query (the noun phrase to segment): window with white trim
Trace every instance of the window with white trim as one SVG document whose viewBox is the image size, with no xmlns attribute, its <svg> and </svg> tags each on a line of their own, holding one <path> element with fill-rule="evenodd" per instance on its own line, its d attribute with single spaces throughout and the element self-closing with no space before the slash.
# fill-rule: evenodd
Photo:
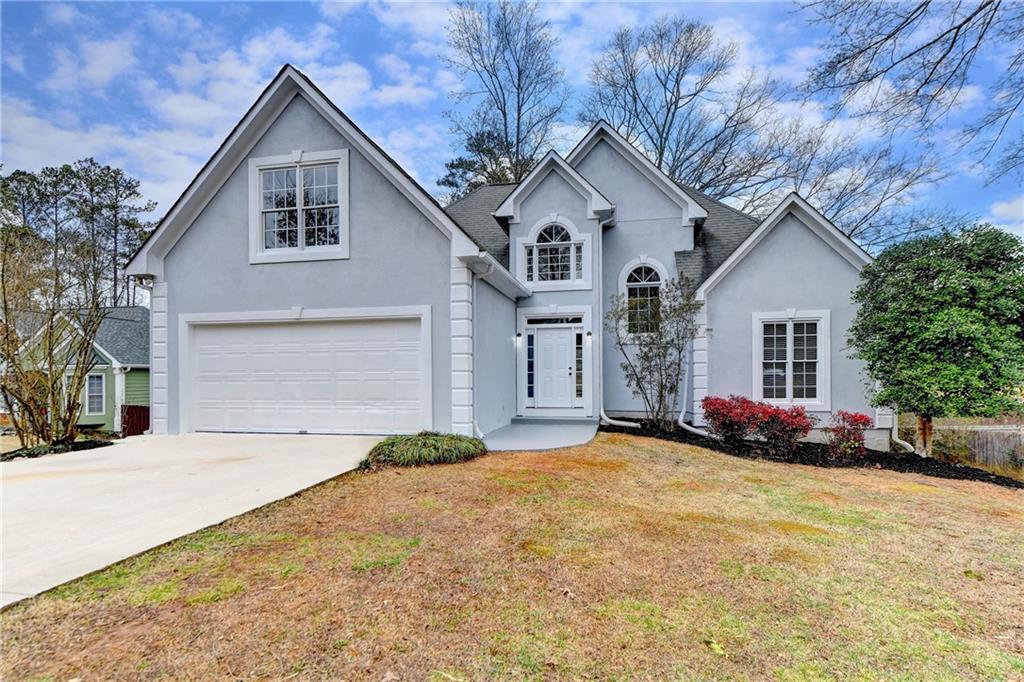
<svg viewBox="0 0 1024 682">
<path fill-rule="evenodd" d="M 348 257 L 347 149 L 332 152 L 296 153 L 286 156 L 250 159 L 250 188 L 254 195 L 251 215 L 250 262 L 275 262 Z"/>
<path fill-rule="evenodd" d="M 573 240 L 569 230 L 559 224 L 551 224 L 538 231 L 535 243 L 527 244 L 525 248 L 526 278 L 528 283 L 545 282 L 575 282 L 583 280 L 583 242 Z"/>
<path fill-rule="evenodd" d="M 791 316 L 785 313 L 771 314 L 755 314 L 755 398 L 774 402 L 828 406 L 828 349 L 829 319 L 827 311 L 794 311 Z"/>
<path fill-rule="evenodd" d="M 86 380 L 86 391 L 85 410 L 86 414 L 91 415 L 103 414 L 105 410 L 105 376 L 102 374 L 88 374 Z"/>
<path fill-rule="evenodd" d="M 656 332 L 658 321 L 658 315 L 660 308 L 660 291 L 662 280 L 660 273 L 653 267 L 649 265 L 639 265 L 631 270 L 627 276 L 625 281 L 627 305 L 627 330 L 631 334 Z"/>
</svg>

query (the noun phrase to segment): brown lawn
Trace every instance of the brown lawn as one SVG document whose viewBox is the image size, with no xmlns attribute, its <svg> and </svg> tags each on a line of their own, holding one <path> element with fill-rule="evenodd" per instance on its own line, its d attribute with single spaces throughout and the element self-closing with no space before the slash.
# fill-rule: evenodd
<svg viewBox="0 0 1024 682">
<path fill-rule="evenodd" d="M 465 464 L 348 475 L 57 589 L 3 613 L 3 678 L 381 678 L 422 679 L 629 677 L 839 679 L 927 678 L 1024 679 L 1024 493 L 981 483 L 949 481 L 875 470 L 830 470 L 743 460 L 684 445 L 603 433 L 589 446 L 547 453 L 493 455 Z"/>
</svg>

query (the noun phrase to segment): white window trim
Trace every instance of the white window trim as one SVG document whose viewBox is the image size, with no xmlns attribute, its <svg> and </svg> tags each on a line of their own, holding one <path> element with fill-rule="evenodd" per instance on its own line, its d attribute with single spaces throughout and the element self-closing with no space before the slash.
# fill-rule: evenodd
<svg viewBox="0 0 1024 682">
<path fill-rule="evenodd" d="M 517 315 L 516 356 L 517 360 L 517 415 L 522 416 L 553 417 L 574 417 L 578 416 L 591 417 L 595 415 L 594 404 L 595 382 L 600 382 L 600 377 L 596 376 L 596 365 L 599 360 L 600 347 L 592 326 L 592 305 L 550 305 L 534 307 L 518 308 Z M 579 330 L 584 334 L 583 363 L 583 399 L 574 398 L 574 407 L 558 408 L 548 408 L 534 407 L 527 404 L 527 366 L 526 335 L 528 331 L 544 327 L 528 323 L 530 318 L 541 317 L 570 317 L 582 316 L 582 323 L 571 326 Z"/>
<path fill-rule="evenodd" d="M 254 264 L 343 259 L 349 258 L 349 149 L 339 149 L 315 152 L 306 152 L 298 150 L 286 155 L 250 158 L 248 164 L 249 220 L 249 263 Z M 338 197 L 339 241 L 338 245 L 316 247 L 305 247 L 300 213 L 300 246 L 295 248 L 265 249 L 263 240 L 260 175 L 261 171 L 275 168 L 311 165 L 322 165 L 326 162 L 336 162 L 338 167 Z"/>
<path fill-rule="evenodd" d="M 83 414 L 89 416 L 94 416 L 105 415 L 106 411 L 106 378 L 104 373 L 87 373 L 84 389 L 83 387 L 84 397 Z M 101 410 L 97 412 L 89 410 L 89 379 L 92 377 L 100 377 L 101 395 L 102 399 L 101 404 Z"/>
<path fill-rule="evenodd" d="M 571 220 L 557 213 L 553 213 L 536 222 L 529 232 L 527 237 L 517 239 L 515 253 L 516 277 L 533 292 L 545 291 L 588 290 L 592 288 L 592 240 L 590 234 L 582 233 Z M 538 282 L 527 281 L 526 262 L 526 249 L 535 245 L 538 235 L 542 229 L 552 224 L 561 226 L 569 232 L 572 242 L 579 244 L 582 261 L 582 279 Z M 575 278 L 575 267 L 572 271 Z"/>
<path fill-rule="evenodd" d="M 642 253 L 641 255 L 626 263 L 620 271 L 618 282 L 618 291 L 623 297 L 628 297 L 627 282 L 627 278 L 632 271 L 639 266 L 646 265 L 655 269 L 661 278 L 661 287 L 671 278 L 667 269 L 660 261 Z M 624 333 L 624 337 L 629 343 L 635 336 L 635 334 Z"/>
<path fill-rule="evenodd" d="M 757 312 L 752 313 L 752 394 L 754 399 L 778 405 L 795 406 L 803 406 L 809 411 L 831 411 L 831 387 L 830 382 L 831 370 L 830 340 L 831 336 L 830 310 L 800 310 L 791 308 L 783 311 Z M 790 329 L 793 321 L 798 322 L 805 321 L 818 323 L 818 360 L 817 399 L 793 399 L 790 366 L 792 362 L 792 349 L 787 354 L 787 399 L 765 399 L 763 395 L 762 372 L 763 344 L 763 324 L 770 322 L 783 322 L 788 324 Z M 787 340 L 792 338 L 792 332 L 787 330 Z"/>
</svg>

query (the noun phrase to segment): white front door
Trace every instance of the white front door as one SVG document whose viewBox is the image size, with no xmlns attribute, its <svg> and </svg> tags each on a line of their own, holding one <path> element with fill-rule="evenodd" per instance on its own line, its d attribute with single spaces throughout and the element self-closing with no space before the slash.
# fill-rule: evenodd
<svg viewBox="0 0 1024 682">
<path fill-rule="evenodd" d="M 537 336 L 538 362 L 539 371 L 537 379 L 538 389 L 537 407 L 549 408 L 573 407 L 574 369 L 573 329 L 559 327 L 551 328 L 539 327 L 536 332 Z"/>
</svg>

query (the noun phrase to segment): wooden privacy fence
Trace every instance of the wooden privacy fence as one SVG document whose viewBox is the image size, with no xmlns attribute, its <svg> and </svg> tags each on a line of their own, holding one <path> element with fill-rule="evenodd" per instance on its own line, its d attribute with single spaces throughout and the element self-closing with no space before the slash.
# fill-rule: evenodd
<svg viewBox="0 0 1024 682">
<path fill-rule="evenodd" d="M 989 468 L 1000 468 L 1024 470 L 1024 425 L 997 425 L 980 424 L 976 425 L 937 425 L 935 431 L 935 448 L 956 455 L 965 456 L 970 461 Z"/>
<path fill-rule="evenodd" d="M 121 420 L 121 436 L 125 437 L 139 435 L 143 434 L 149 427 L 149 407 L 137 405 L 122 405 Z"/>
</svg>

